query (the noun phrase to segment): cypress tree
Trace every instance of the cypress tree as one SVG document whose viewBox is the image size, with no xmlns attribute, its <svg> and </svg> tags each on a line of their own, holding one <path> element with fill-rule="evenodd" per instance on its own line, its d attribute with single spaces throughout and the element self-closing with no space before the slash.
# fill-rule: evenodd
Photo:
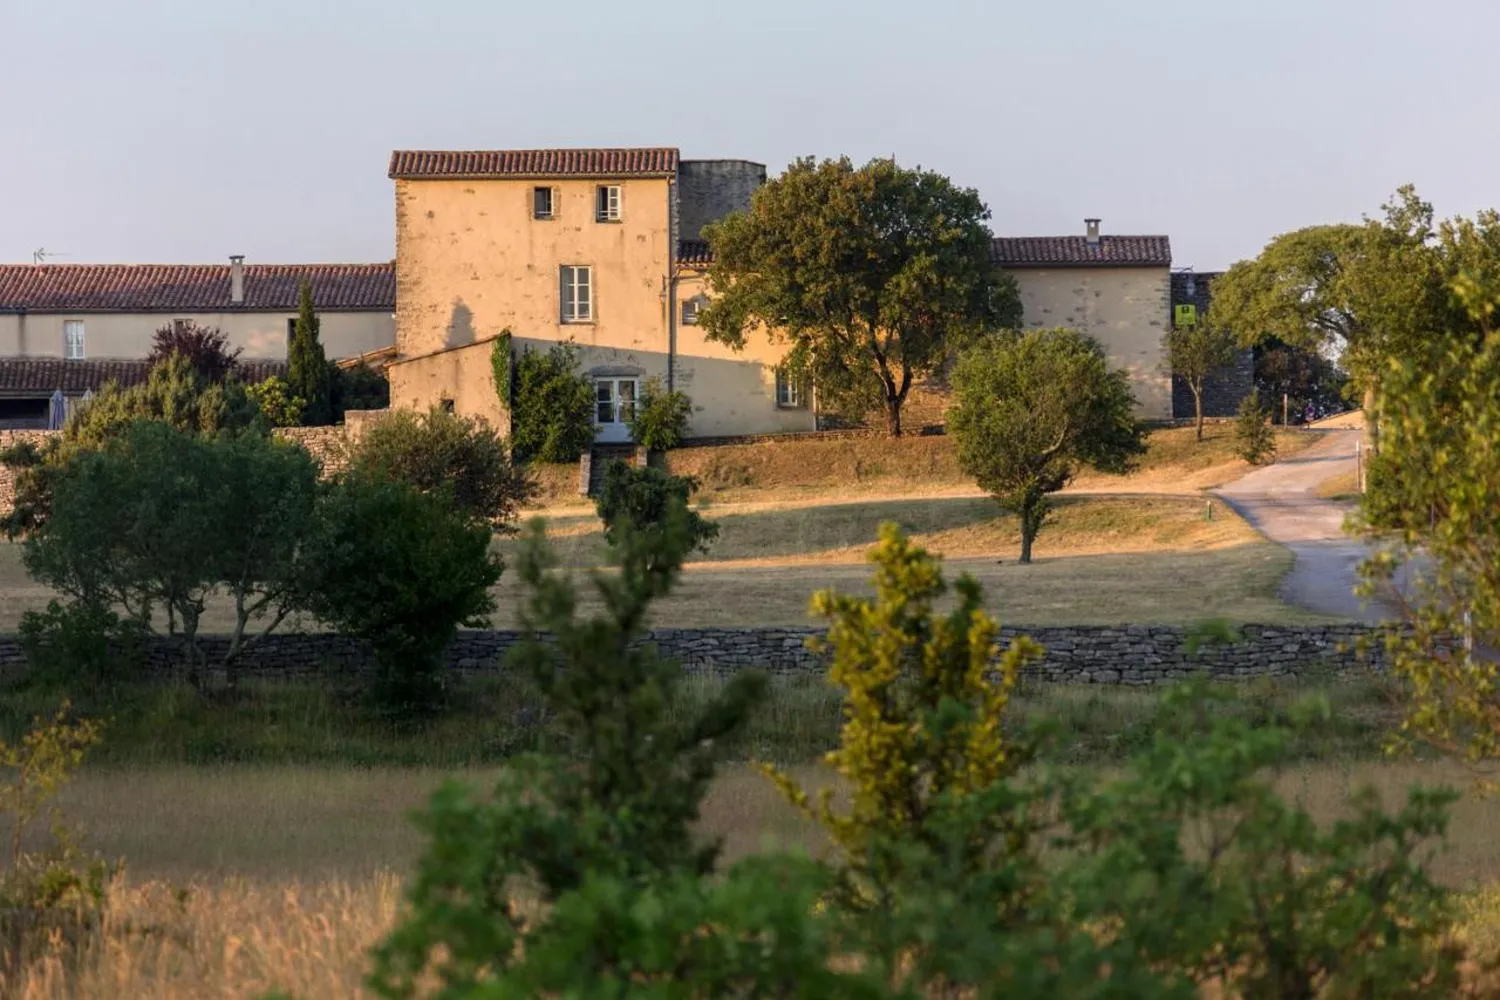
<svg viewBox="0 0 1500 1000">
<path fill-rule="evenodd" d="M 314 311 L 310 284 L 304 281 L 300 289 L 299 312 L 288 347 L 288 385 L 291 395 L 306 400 L 301 422 L 305 426 L 324 426 L 333 422 L 332 403 L 332 372 L 319 339 L 319 320 Z"/>
</svg>

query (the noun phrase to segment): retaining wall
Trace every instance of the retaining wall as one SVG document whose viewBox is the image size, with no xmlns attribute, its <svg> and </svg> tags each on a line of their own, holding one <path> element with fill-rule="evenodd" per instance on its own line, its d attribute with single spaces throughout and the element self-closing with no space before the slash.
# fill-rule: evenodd
<svg viewBox="0 0 1500 1000">
<path fill-rule="evenodd" d="M 1190 657 L 1184 648 L 1186 629 L 1167 626 L 1137 626 L 1010 628 L 1002 630 L 1002 646 L 1017 635 L 1029 635 L 1046 649 L 1044 659 L 1027 670 L 1026 677 L 1045 682 L 1144 685 L 1168 683 L 1206 672 L 1217 679 L 1238 680 L 1269 676 L 1291 676 L 1310 671 L 1348 672 L 1383 667 L 1383 648 L 1373 641 L 1366 660 L 1353 647 L 1360 636 L 1378 639 L 1378 631 L 1369 625 L 1290 626 L 1243 626 L 1239 644 L 1203 648 Z M 824 659 L 807 648 L 806 640 L 820 631 L 810 628 L 659 629 L 649 640 L 694 673 L 727 673 L 758 666 L 783 675 L 819 673 L 826 667 Z M 366 670 L 372 662 L 367 647 L 352 638 L 332 633 L 293 633 L 271 636 L 245 653 L 241 663 L 242 675 L 286 678 Z M 519 632 L 492 630 L 464 630 L 447 653 L 450 668 L 463 671 L 496 670 L 506 652 L 518 642 Z M 145 651 L 153 670 L 168 674 L 177 671 L 181 655 L 167 639 L 149 638 Z M 18 670 L 24 660 L 16 636 L 0 634 L 0 671 Z M 200 640 L 212 663 L 223 657 L 228 637 L 206 636 Z"/>
</svg>

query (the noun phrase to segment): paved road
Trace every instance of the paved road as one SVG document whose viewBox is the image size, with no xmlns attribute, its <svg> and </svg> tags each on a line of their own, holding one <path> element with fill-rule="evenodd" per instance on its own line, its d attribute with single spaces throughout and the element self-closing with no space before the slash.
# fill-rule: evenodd
<svg viewBox="0 0 1500 1000">
<path fill-rule="evenodd" d="M 1259 469 L 1214 491 L 1268 538 L 1287 546 L 1296 556 L 1295 564 L 1282 583 L 1281 596 L 1288 602 L 1315 612 L 1342 617 L 1375 620 L 1392 617 L 1393 610 L 1382 602 L 1371 606 L 1351 593 L 1358 580 L 1357 566 L 1367 553 L 1366 546 L 1343 533 L 1342 526 L 1349 507 L 1316 497 L 1315 489 L 1328 478 L 1355 469 L 1355 446 L 1362 432 L 1357 430 L 1307 431 L 1320 434 L 1324 439 L 1293 457 Z"/>
</svg>

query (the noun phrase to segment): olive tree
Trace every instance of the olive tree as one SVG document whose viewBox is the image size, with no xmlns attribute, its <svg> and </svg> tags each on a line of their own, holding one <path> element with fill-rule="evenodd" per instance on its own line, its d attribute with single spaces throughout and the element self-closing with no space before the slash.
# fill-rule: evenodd
<svg viewBox="0 0 1500 1000">
<path fill-rule="evenodd" d="M 1001 504 L 1020 518 L 1021 563 L 1030 563 L 1033 543 L 1049 512 L 1048 495 L 1062 489 L 1084 465 L 1108 472 L 1123 472 L 1143 449 L 1142 432 L 1133 417 L 1134 400 L 1125 371 L 1110 369 L 1102 346 L 1090 337 L 1071 329 L 1043 329 L 988 337 L 961 356 L 953 376 L 954 405 L 948 416 L 950 432 L 956 436 L 961 467 Z"/>
</svg>

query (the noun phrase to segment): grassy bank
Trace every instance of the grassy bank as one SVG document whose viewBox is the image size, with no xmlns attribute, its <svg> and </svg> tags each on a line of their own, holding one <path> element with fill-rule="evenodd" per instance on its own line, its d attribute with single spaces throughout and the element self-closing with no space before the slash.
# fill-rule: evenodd
<svg viewBox="0 0 1500 1000">
<path fill-rule="evenodd" d="M 90 755 L 93 768 L 112 770 L 169 766 L 267 766 L 450 769 L 498 766 L 521 752 L 568 750 L 555 725 L 526 686 L 517 679 L 494 675 L 456 681 L 447 713 L 431 722 L 396 724 L 369 709 L 355 688 L 335 681 L 247 682 L 236 696 L 199 695 L 183 685 L 141 683 L 102 690 L 71 692 L 78 712 L 106 720 L 105 741 Z M 1146 746 L 1162 723 L 1157 690 L 1103 686 L 1038 686 L 1021 691 L 1008 720 L 1013 726 L 1049 724 L 1056 737 L 1049 755 L 1068 764 L 1109 764 Z M 1395 715 L 1382 682 L 1368 680 L 1324 683 L 1258 682 L 1234 688 L 1234 697 L 1219 709 L 1255 721 L 1270 720 L 1308 694 L 1323 694 L 1335 708 L 1328 724 L 1301 737 L 1295 752 L 1300 759 L 1323 761 L 1376 759 Z M 768 699 L 755 714 L 747 731 L 723 747 L 729 760 L 764 760 L 793 765 L 815 762 L 835 744 L 841 717 L 840 695 L 817 677 L 774 679 Z M 58 694 L 15 688 L 0 698 L 0 736 L 14 741 L 35 715 L 55 710 Z M 721 679 L 695 676 L 670 711 L 684 723 L 721 690 Z"/>
</svg>

